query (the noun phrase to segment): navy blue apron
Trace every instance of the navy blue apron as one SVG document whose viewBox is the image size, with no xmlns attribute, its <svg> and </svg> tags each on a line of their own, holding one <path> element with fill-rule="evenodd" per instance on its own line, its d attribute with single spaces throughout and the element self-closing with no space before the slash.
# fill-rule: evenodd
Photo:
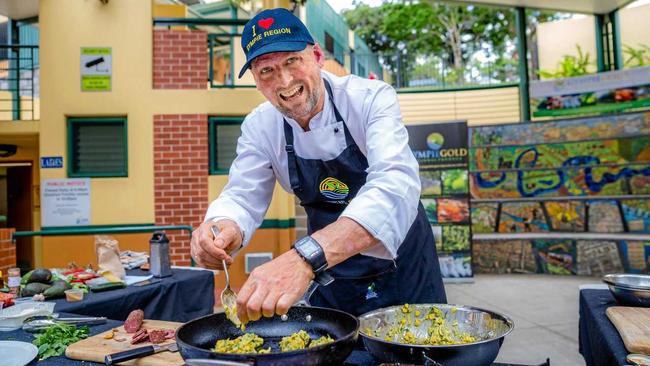
<svg viewBox="0 0 650 366">
<path fill-rule="evenodd" d="M 312 305 L 338 309 L 357 315 L 382 307 L 406 303 L 446 303 L 446 299 L 433 234 L 421 202 L 418 206 L 418 214 L 398 252 L 397 260 L 385 260 L 358 254 L 327 270 L 336 279 L 331 285 L 318 287 L 309 300 Z M 308 234 L 317 231 L 337 220 L 349 202 L 366 182 L 368 163 L 366 158 L 353 139 L 333 100 L 331 88 L 327 80 L 323 80 L 338 122 L 344 122 L 342 131 L 337 127 L 332 127 L 332 134 L 344 133 L 347 147 L 339 156 L 331 160 L 307 159 L 296 156 L 293 143 L 294 139 L 291 125 L 284 119 L 285 149 L 288 155 L 288 167 L 291 187 L 305 209 L 308 217 Z"/>
</svg>

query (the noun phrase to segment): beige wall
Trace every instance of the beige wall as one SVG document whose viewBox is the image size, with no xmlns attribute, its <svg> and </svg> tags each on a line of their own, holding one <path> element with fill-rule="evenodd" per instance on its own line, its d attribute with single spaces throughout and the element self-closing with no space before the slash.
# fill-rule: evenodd
<svg viewBox="0 0 650 366">
<path fill-rule="evenodd" d="M 540 24 L 538 30 L 540 68 L 544 70 L 555 70 L 563 55 L 577 55 L 576 44 L 580 44 L 583 51 L 589 53 L 593 71 L 596 71 L 596 45 L 595 20 L 593 15 L 578 19 L 570 19 Z M 640 44 L 650 46 L 650 4 L 641 6 L 619 10 L 619 24 L 621 43 L 638 49 Z"/>
<path fill-rule="evenodd" d="M 398 99 L 405 124 L 429 123 L 438 121 L 467 120 L 469 125 L 506 123 L 519 121 L 520 117 L 518 87 L 509 87 L 507 88 L 467 90 L 462 91 L 415 93 L 398 93 Z"/>
<path fill-rule="evenodd" d="M 40 156 L 64 156 L 64 166 L 69 162 L 66 152 L 66 118 L 70 116 L 126 116 L 128 120 L 128 178 L 91 178 L 91 225 L 145 224 L 154 222 L 153 163 L 153 116 L 157 114 L 176 114 L 245 115 L 264 99 L 255 89 L 177 90 L 152 90 L 152 5 L 150 1 L 112 0 L 105 5 L 98 1 L 82 1 L 66 2 L 64 7 L 58 0 L 41 0 L 40 5 L 41 109 L 40 136 Z M 112 47 L 112 92 L 80 92 L 80 47 Z M 65 168 L 41 170 L 41 179 L 66 178 L 67 172 Z M 51 249 L 43 256 L 57 256 L 55 243 L 65 241 L 58 237 L 45 237 L 43 246 Z"/>
<path fill-rule="evenodd" d="M 555 71 L 559 62 L 560 62 L 564 55 L 573 55 L 577 57 L 578 53 L 576 45 L 580 45 L 583 53 L 588 53 L 592 64 L 591 71 L 596 71 L 596 63 L 595 20 L 593 16 L 585 16 L 587 17 L 576 19 L 569 19 L 550 22 L 540 24 L 537 30 L 538 38 L 539 60 L 540 70 Z"/>
<path fill-rule="evenodd" d="M 620 27 L 619 25 L 621 42 L 622 46 L 625 45 L 638 49 L 641 44 L 650 47 L 650 4 L 632 8 L 622 9 L 619 13 Z M 625 52 L 623 56 L 625 60 Z"/>
</svg>

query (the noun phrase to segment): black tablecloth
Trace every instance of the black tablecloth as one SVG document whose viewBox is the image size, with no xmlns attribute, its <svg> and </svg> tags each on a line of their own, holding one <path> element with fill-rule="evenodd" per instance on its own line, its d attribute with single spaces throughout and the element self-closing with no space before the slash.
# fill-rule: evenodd
<svg viewBox="0 0 650 366">
<path fill-rule="evenodd" d="M 214 304 L 214 281 L 213 272 L 205 270 L 183 269 L 173 269 L 173 275 L 162 279 L 158 282 L 143 286 L 129 286 L 123 289 L 94 293 L 87 293 L 83 301 L 77 302 L 68 302 L 64 299 L 56 300 L 55 312 L 64 312 L 92 316 L 104 316 L 110 319 L 125 320 L 130 312 L 135 309 L 143 309 L 146 319 L 161 320 L 184 322 L 212 313 Z M 129 270 L 126 274 L 136 276 L 144 276 L 150 273 L 142 270 Z"/>
<path fill-rule="evenodd" d="M 343 365 L 348 366 L 375 366 L 378 364 L 366 350 L 354 350 Z M 31 365 L 36 363 L 40 366 L 89 365 L 100 365 L 99 363 L 71 360 L 63 356 L 58 356 L 39 362 L 34 361 Z M 32 334 L 19 330 L 8 332 L 0 332 L 0 341 L 4 340 L 23 341 L 31 343 L 34 338 Z M 123 325 L 123 321 L 108 320 L 106 324 L 90 326 L 90 336 L 98 334 L 110 329 Z M 494 363 L 493 366 L 525 366 L 520 365 L 501 363 Z M 68 317 L 79 316 L 75 314 L 60 313 L 60 317 Z"/>
<path fill-rule="evenodd" d="M 580 291 L 579 326 L 579 351 L 583 356 L 586 362 L 587 366 L 605 366 L 624 365 L 628 363 L 625 360 L 628 353 L 625 348 L 622 340 L 617 330 L 607 317 L 605 312 L 608 307 L 618 305 L 609 290 L 592 290 L 586 289 Z"/>
</svg>

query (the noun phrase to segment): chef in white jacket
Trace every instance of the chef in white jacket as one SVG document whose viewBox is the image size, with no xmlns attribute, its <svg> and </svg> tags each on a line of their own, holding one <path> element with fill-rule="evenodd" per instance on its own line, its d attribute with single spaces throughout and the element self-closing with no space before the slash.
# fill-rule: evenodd
<svg viewBox="0 0 650 366">
<path fill-rule="evenodd" d="M 276 179 L 286 191 L 296 194 L 307 213 L 309 235 L 296 241 L 292 249 L 254 269 L 240 291 L 237 298 L 238 314 L 242 322 L 284 313 L 303 296 L 312 280 L 320 284 L 308 300 L 313 305 L 335 308 L 357 315 L 381 307 L 405 303 L 445 303 L 446 299 L 432 232 L 419 198 L 421 189 L 417 163 L 408 145 L 408 135 L 403 125 L 395 91 L 386 83 L 354 76 L 338 77 L 322 70 L 325 55 L 301 21 L 286 9 L 269 9 L 261 12 L 249 21 L 243 29 L 242 46 L 247 58 L 240 77 L 248 70 L 252 73 L 258 89 L 268 101 L 258 106 L 245 118 L 237 147 L 237 156 L 230 169 L 229 180 L 219 197 L 210 204 L 203 224 L 192 234 L 191 255 L 200 266 L 220 269 L 222 258 L 230 265 L 234 253 L 247 243 L 262 222 L 271 200 Z M 219 228 L 219 234 L 214 238 L 210 226 Z"/>
</svg>

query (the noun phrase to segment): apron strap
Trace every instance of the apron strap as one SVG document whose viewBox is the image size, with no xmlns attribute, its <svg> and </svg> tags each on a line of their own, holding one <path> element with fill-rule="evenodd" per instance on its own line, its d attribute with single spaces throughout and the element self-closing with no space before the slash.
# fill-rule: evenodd
<svg viewBox="0 0 650 366">
<path fill-rule="evenodd" d="M 343 122 L 344 131 L 346 140 L 346 146 L 349 146 L 353 144 L 356 144 L 353 139 L 348 129 L 344 120 L 340 114 L 333 99 L 333 94 L 330 83 L 325 79 L 323 79 L 326 90 L 329 96 L 330 101 L 334 111 L 337 122 Z"/>
<path fill-rule="evenodd" d="M 289 175 L 291 187 L 293 191 L 301 191 L 302 189 L 298 175 L 297 160 L 293 143 L 294 141 L 293 131 L 291 127 L 285 119 L 284 122 L 284 133 L 286 142 L 285 149 L 287 153 L 288 161 L 288 165 Z"/>
</svg>

